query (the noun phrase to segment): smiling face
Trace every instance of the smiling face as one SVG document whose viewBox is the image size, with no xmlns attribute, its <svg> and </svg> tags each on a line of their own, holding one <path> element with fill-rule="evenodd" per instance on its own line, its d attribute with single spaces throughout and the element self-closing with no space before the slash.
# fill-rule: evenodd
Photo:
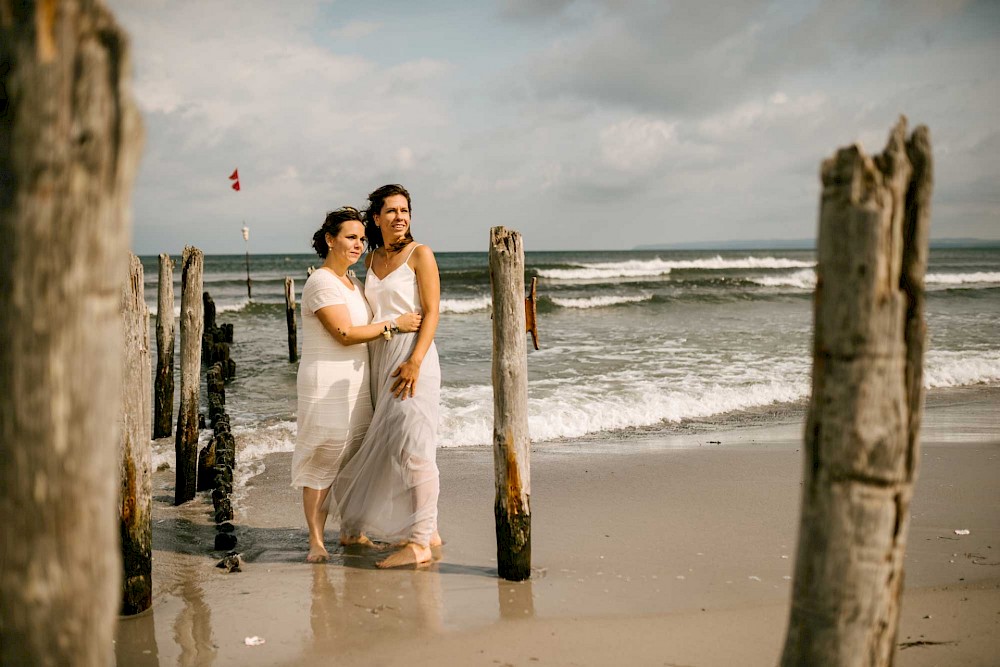
<svg viewBox="0 0 1000 667">
<path fill-rule="evenodd" d="M 398 194 L 385 198 L 380 213 L 375 215 L 375 221 L 381 232 L 386 246 L 391 245 L 402 239 L 409 229 L 410 221 L 409 205 L 405 196 Z"/>
<path fill-rule="evenodd" d="M 326 237 L 329 248 L 328 257 L 338 262 L 345 262 L 349 266 L 357 262 L 364 251 L 366 238 L 363 224 L 356 220 L 348 220 L 341 225 L 338 235 L 334 237 L 327 233 Z"/>
</svg>

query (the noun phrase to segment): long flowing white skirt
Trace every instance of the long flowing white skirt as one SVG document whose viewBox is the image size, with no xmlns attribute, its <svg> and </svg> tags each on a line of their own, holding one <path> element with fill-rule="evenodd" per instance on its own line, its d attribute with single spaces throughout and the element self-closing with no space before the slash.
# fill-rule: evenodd
<svg viewBox="0 0 1000 667">
<path fill-rule="evenodd" d="M 369 343 L 371 380 L 375 411 L 362 445 L 342 467 L 334 487 L 335 501 L 339 507 L 342 529 L 349 534 L 363 533 L 392 541 L 403 539 L 427 546 L 437 525 L 437 507 L 439 484 L 436 451 L 440 393 L 440 368 L 436 348 L 432 343 L 422 363 L 414 397 L 401 400 L 392 394 L 391 387 L 396 378 L 390 376 L 409 356 L 416 342 L 417 333 L 401 333 L 387 341 L 380 339 Z"/>
</svg>

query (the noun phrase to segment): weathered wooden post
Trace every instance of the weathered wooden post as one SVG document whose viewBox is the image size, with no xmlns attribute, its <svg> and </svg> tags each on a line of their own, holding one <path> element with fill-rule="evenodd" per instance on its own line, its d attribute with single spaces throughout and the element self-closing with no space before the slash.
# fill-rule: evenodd
<svg viewBox="0 0 1000 667">
<path fill-rule="evenodd" d="M 130 262 L 128 279 L 122 288 L 122 314 L 124 337 L 123 399 L 120 468 L 120 530 L 123 570 L 121 614 L 133 615 L 149 609 L 152 602 L 151 562 L 152 558 L 152 482 L 150 436 L 150 365 L 148 308 L 145 303 L 142 264 L 136 256 L 129 253 Z"/>
<path fill-rule="evenodd" d="M 813 387 L 805 435 L 805 468 L 802 509 L 790 619 L 782 665 L 892 665 L 896 641 L 910 505 L 919 453 L 918 438 L 922 408 L 922 361 L 925 343 L 924 290 L 932 182 L 931 150 L 927 128 L 919 127 L 907 141 L 905 117 L 893 130 L 883 154 L 870 158 L 857 145 L 844 148 L 823 164 L 815 308 Z"/>
<path fill-rule="evenodd" d="M 295 362 L 298 360 L 297 349 L 296 310 L 296 306 L 294 286 L 294 278 L 285 276 L 285 291 L 286 319 L 288 338 L 289 362 Z"/>
<path fill-rule="evenodd" d="M 492 373 L 494 404 L 493 444 L 496 481 L 495 512 L 498 568 L 500 577 L 513 581 L 529 579 L 531 564 L 530 524 L 530 443 L 527 418 L 527 356 L 524 290 L 524 253 L 520 232 L 496 226 L 491 231 L 489 256 L 493 309 L 493 350 Z"/>
<path fill-rule="evenodd" d="M 203 283 L 203 252 L 194 247 L 186 245 L 182 258 L 181 340 L 181 378 L 180 401 L 175 444 L 176 464 L 175 504 L 179 505 L 193 498 L 196 492 L 198 424 L 202 338 L 204 324 L 202 287 Z"/>
<path fill-rule="evenodd" d="M 25 3 L 0 0 L 0 139 L 0 449 L 0 665 L 107 665 L 113 663 L 113 637 L 120 600 L 120 567 L 116 517 L 117 469 L 121 409 L 122 327 L 120 300 L 130 241 L 130 195 L 142 141 L 141 121 L 130 90 L 130 49 L 127 38 L 103 3 L 74 1 Z"/>
<path fill-rule="evenodd" d="M 155 394 L 153 428 L 153 438 L 169 437 L 172 431 L 172 414 L 174 391 L 174 358 L 175 330 L 173 276 L 173 262 L 168 254 L 159 254 L 159 278 L 156 325 L 157 355 L 157 368 L 154 392 Z"/>
</svg>

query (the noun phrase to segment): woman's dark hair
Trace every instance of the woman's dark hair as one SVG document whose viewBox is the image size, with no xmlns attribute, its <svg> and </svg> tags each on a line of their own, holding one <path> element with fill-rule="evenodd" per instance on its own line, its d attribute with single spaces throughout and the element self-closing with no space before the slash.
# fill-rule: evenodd
<svg viewBox="0 0 1000 667">
<path fill-rule="evenodd" d="M 330 234 L 333 238 L 337 237 L 342 226 L 345 222 L 353 220 L 365 223 L 362 213 L 353 207 L 345 206 L 327 214 L 324 222 L 320 229 L 313 235 L 312 246 L 320 258 L 324 259 L 328 256 L 329 248 L 326 239 L 326 234 Z"/>
<path fill-rule="evenodd" d="M 375 215 L 380 214 L 386 199 L 392 196 L 401 195 L 406 198 L 408 207 L 412 214 L 412 206 L 409 192 L 400 184 L 388 184 L 377 189 L 368 195 L 369 206 L 364 213 L 365 230 L 369 249 L 374 250 L 383 246 L 384 242 L 381 231 L 375 221 Z M 405 237 L 406 241 L 414 241 L 408 228 Z"/>
</svg>

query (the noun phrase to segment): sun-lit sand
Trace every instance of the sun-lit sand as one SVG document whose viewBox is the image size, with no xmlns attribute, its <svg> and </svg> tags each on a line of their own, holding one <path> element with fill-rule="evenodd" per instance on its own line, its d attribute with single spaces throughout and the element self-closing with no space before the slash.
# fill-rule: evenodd
<svg viewBox="0 0 1000 667">
<path fill-rule="evenodd" d="M 337 526 L 332 520 L 326 535 L 332 558 L 326 565 L 306 565 L 307 537 L 298 492 L 288 486 L 290 454 L 274 454 L 238 499 L 237 533 L 243 571 L 229 574 L 214 566 L 223 554 L 210 552 L 214 532 L 205 498 L 178 509 L 171 506 L 172 471 L 157 473 L 154 528 L 154 604 L 151 613 L 119 623 L 118 664 L 313 665 L 344 664 L 399 665 L 775 665 L 781 653 L 791 588 L 802 462 L 800 416 L 784 423 L 675 435 L 639 435 L 612 441 L 538 444 L 532 454 L 532 542 L 535 577 L 518 585 L 496 579 L 492 454 L 486 447 L 441 449 L 440 526 L 445 543 L 431 566 L 389 572 L 374 567 L 384 553 L 337 546 Z M 925 412 L 920 478 L 912 508 L 898 665 L 996 665 L 1000 644 L 1000 388 L 974 387 L 931 395 Z M 262 637 L 265 643 L 248 647 L 247 637 Z"/>
</svg>

